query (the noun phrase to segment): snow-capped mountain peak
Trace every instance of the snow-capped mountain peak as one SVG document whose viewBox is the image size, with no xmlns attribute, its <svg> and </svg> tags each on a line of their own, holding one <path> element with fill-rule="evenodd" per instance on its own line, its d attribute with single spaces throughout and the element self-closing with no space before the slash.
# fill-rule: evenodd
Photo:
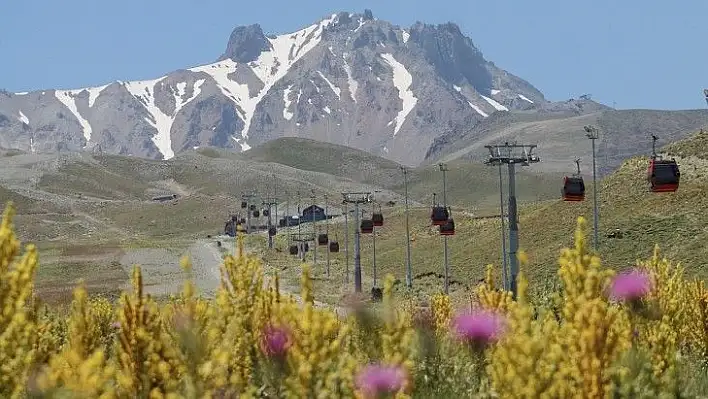
<svg viewBox="0 0 708 399">
<path fill-rule="evenodd" d="M 545 101 L 542 94 L 531 85 L 488 62 L 455 24 L 429 25 L 417 23 L 409 28 L 403 28 L 375 18 L 367 9 L 363 14 L 342 12 L 330 15 L 295 32 L 267 36 L 257 24 L 235 28 L 223 53 L 216 61 L 172 72 L 152 80 L 117 82 L 83 89 L 38 91 L 0 95 L 0 137 L 6 145 L 39 151 L 54 151 L 57 147 L 89 150 L 98 146 L 105 152 L 169 159 L 179 152 L 203 146 L 214 146 L 245 151 L 253 146 L 284 135 L 308 137 L 357 147 L 409 164 L 421 161 L 433 139 L 454 129 L 463 129 L 497 111 L 531 108 Z"/>
</svg>

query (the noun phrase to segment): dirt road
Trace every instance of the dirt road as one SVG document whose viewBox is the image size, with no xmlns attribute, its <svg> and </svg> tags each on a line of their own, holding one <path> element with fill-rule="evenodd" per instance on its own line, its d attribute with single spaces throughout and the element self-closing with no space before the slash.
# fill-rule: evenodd
<svg viewBox="0 0 708 399">
<path fill-rule="evenodd" d="M 120 261 L 121 265 L 129 271 L 135 263 L 142 267 L 145 292 L 155 296 L 164 296 L 177 293 L 182 289 L 184 280 L 186 276 L 182 271 L 179 262 L 182 255 L 188 254 L 192 263 L 193 280 L 199 292 L 208 297 L 212 297 L 219 285 L 220 281 L 219 267 L 222 261 L 222 256 L 214 240 L 196 240 L 185 252 L 162 248 L 143 248 L 129 250 Z"/>
<path fill-rule="evenodd" d="M 207 297 L 213 297 L 220 283 L 220 266 L 223 260 L 223 256 L 216 242 L 218 238 L 197 240 L 186 251 L 182 252 L 159 248 L 136 249 L 130 251 L 121 258 L 121 265 L 128 270 L 135 264 L 140 264 L 142 268 L 145 292 L 155 296 L 166 296 L 177 293 L 182 289 L 185 276 L 180 267 L 179 262 L 181 255 L 189 254 L 192 263 L 193 279 L 199 293 Z M 330 308 L 341 316 L 346 315 L 346 309 L 321 302 L 315 301 L 314 306 L 320 308 Z M 282 295 L 290 295 L 299 303 L 303 302 L 301 296 L 292 292 L 281 292 Z M 233 253 L 233 241 L 223 243 L 229 254 Z M 264 282 L 266 286 L 270 285 L 271 277 L 267 272 L 264 277 Z"/>
</svg>

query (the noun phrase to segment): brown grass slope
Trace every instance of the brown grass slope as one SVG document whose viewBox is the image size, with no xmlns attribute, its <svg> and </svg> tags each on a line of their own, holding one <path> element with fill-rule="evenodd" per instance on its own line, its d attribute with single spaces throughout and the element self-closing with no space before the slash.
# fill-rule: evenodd
<svg viewBox="0 0 708 399">
<path fill-rule="evenodd" d="M 708 215 L 704 210 L 708 205 L 707 153 L 697 149 L 707 141 L 704 133 L 667 147 L 670 149 L 694 149 L 691 156 L 678 159 L 682 168 L 682 184 L 676 193 L 650 194 L 645 178 L 648 158 L 633 158 L 626 161 L 619 170 L 600 182 L 600 251 L 604 263 L 616 269 L 629 268 L 637 259 L 650 257 L 654 246 L 658 244 L 666 256 L 687 266 L 689 273 L 702 277 L 708 276 L 708 229 Z M 520 206 L 520 245 L 529 255 L 530 263 L 525 271 L 530 277 L 532 284 L 537 287 L 552 282 L 558 266 L 557 261 L 561 249 L 572 244 L 577 218 L 584 215 L 588 222 L 588 233 L 592 238 L 592 191 L 583 203 L 567 203 L 557 199 Z M 483 275 L 486 264 L 501 264 L 500 224 L 498 218 L 486 219 L 474 219 L 457 210 L 454 214 L 458 233 L 448 239 L 451 271 L 454 295 L 462 299 Z M 443 260 L 443 240 L 429 221 L 429 208 L 418 208 L 411 211 L 412 257 L 416 291 L 427 293 L 438 291 L 442 286 Z M 402 282 L 405 276 L 405 234 L 403 213 L 400 207 L 385 209 L 386 225 L 378 230 L 376 242 L 376 258 L 379 277 L 391 272 Z M 362 240 L 362 263 L 366 292 L 370 289 L 372 282 L 372 235 L 363 235 Z M 329 290 L 332 297 L 351 289 L 351 285 L 345 289 L 338 284 L 342 279 L 343 254 L 338 254 L 334 277 L 320 281 L 320 289 Z M 286 254 L 269 255 L 272 262 L 283 271 L 285 280 L 297 262 Z M 608 234 L 618 229 L 623 234 L 623 238 L 608 238 Z M 343 248 L 342 227 L 331 226 L 332 231 L 337 231 Z M 324 255 L 320 255 L 320 265 L 314 269 L 322 271 Z M 287 237 L 282 237 L 283 243 L 287 243 Z"/>
</svg>

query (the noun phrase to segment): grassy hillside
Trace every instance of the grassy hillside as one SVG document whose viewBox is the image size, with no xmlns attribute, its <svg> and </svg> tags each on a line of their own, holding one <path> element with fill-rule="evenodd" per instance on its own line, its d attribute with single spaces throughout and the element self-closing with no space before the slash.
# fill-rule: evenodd
<svg viewBox="0 0 708 399">
<path fill-rule="evenodd" d="M 243 157 L 259 162 L 268 162 L 291 166 L 301 170 L 321 172 L 371 185 L 371 189 L 389 189 L 401 195 L 405 192 L 403 176 L 400 165 L 369 153 L 343 146 L 298 138 L 281 138 L 255 148 L 245 153 Z M 449 203 L 473 208 L 486 207 L 498 201 L 498 169 L 465 160 L 449 163 L 447 178 Z M 556 180 L 560 178 L 560 174 L 541 174 L 520 170 L 518 176 L 519 201 L 534 201 L 556 197 L 559 191 Z M 411 199 L 419 202 L 428 203 L 432 200 L 432 192 L 442 193 L 442 175 L 436 164 L 409 169 L 409 195 Z"/>
<path fill-rule="evenodd" d="M 651 256 L 654 245 L 658 244 L 666 256 L 687 266 L 689 273 L 708 278 L 708 247 L 704 246 L 708 238 L 708 216 L 704 210 L 708 205 L 708 177 L 701 171 L 708 166 L 705 152 L 696 152 L 691 157 L 678 159 L 682 166 L 682 181 L 680 189 L 675 193 L 654 194 L 649 192 L 645 177 L 648 158 L 633 158 L 625 162 L 619 170 L 603 180 L 600 185 L 600 251 L 604 262 L 617 270 L 631 266 L 637 259 Z M 558 199 L 520 206 L 520 245 L 529 255 L 530 263 L 526 271 L 534 286 L 548 284 L 555 274 L 560 249 L 572 244 L 577 217 L 584 216 L 588 221 L 588 234 L 592 237 L 592 192 L 583 203 L 567 203 Z M 474 219 L 458 211 L 454 213 L 458 233 L 448 239 L 453 288 L 456 298 L 465 298 L 469 289 L 482 277 L 487 264 L 501 265 L 500 223 L 498 218 Z M 411 211 L 412 253 L 414 272 L 418 289 L 427 292 L 439 290 L 442 286 L 443 260 L 443 240 L 429 222 L 429 209 L 419 208 Z M 404 280 L 405 238 L 403 211 L 398 207 L 394 209 L 385 209 L 386 225 L 379 230 L 376 241 L 377 268 L 380 274 L 391 272 L 399 279 Z M 372 235 L 364 235 L 362 241 L 362 263 L 365 279 L 365 290 L 370 289 L 372 266 Z M 289 269 L 298 262 L 285 254 L 271 255 L 271 260 L 287 277 Z M 705 134 L 700 134 L 669 147 L 677 149 L 698 148 L 705 139 Z M 338 286 L 332 286 L 331 280 L 323 279 L 318 287 L 335 297 L 343 290 Z M 341 281 L 341 259 L 337 264 L 336 281 Z M 609 238 L 608 234 L 617 230 L 623 234 L 622 238 Z M 339 237 L 343 242 L 341 226 Z"/>
<path fill-rule="evenodd" d="M 253 161 L 267 163 L 276 163 L 292 167 L 301 170 L 325 173 L 336 176 L 374 185 L 385 186 L 392 184 L 400 174 L 400 165 L 394 162 L 367 152 L 349 147 L 302 138 L 284 137 L 263 144 L 250 150 L 243 154 L 244 158 Z"/>
<path fill-rule="evenodd" d="M 607 110 L 573 116 L 559 116 L 551 113 L 545 120 L 538 114 L 500 113 L 480 123 L 468 131 L 453 137 L 441 138 L 435 148 L 431 149 L 427 163 L 460 159 L 484 160 L 489 154 L 483 145 L 501 144 L 507 141 L 538 145 L 537 153 L 542 160 L 533 170 L 565 172 L 573 169 L 573 159 L 581 157 L 585 169 L 589 174 L 591 162 L 591 143 L 585 136 L 584 125 L 593 125 L 599 129 L 601 136 L 597 143 L 599 173 L 603 175 L 617 169 L 627 157 L 651 154 L 651 134 L 660 136 L 660 144 L 672 142 L 686 137 L 700 128 L 708 127 L 708 110 L 661 111 L 657 110 Z"/>
<path fill-rule="evenodd" d="M 499 201 L 499 173 L 497 167 L 488 166 L 481 163 L 473 163 L 466 160 L 456 160 L 447 164 L 448 170 L 446 180 L 448 203 L 454 206 L 461 206 L 473 211 L 478 211 L 498 207 Z M 525 168 L 518 167 L 516 175 L 517 198 L 519 202 L 534 202 L 558 197 L 560 192 L 559 183 L 563 175 L 556 173 L 536 174 Z M 409 175 L 409 195 L 428 204 L 432 203 L 432 193 L 438 193 L 438 200 L 442 203 L 443 184 L 442 173 L 437 165 L 415 168 Z M 404 185 L 402 179 L 388 188 L 400 193 L 404 193 Z M 504 196 L 507 196 L 507 169 L 502 167 Z"/>
</svg>

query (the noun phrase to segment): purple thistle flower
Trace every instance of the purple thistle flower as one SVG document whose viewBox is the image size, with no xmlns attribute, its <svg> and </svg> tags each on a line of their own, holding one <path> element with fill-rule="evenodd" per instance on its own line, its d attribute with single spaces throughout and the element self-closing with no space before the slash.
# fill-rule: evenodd
<svg viewBox="0 0 708 399">
<path fill-rule="evenodd" d="M 651 289 L 651 278 L 647 273 L 637 269 L 634 269 L 629 272 L 617 275 L 613 280 L 610 287 L 611 295 L 618 300 L 627 301 L 634 301 L 640 299 L 649 293 Z"/>
<path fill-rule="evenodd" d="M 407 378 L 406 373 L 403 369 L 395 366 L 373 365 L 367 365 L 358 375 L 356 381 L 357 388 L 368 397 L 376 397 L 382 394 L 399 392 L 404 386 Z"/>
<path fill-rule="evenodd" d="M 263 352 L 267 355 L 273 357 L 280 357 L 284 356 L 290 346 L 290 337 L 287 329 L 286 328 L 270 325 L 264 329 L 261 345 Z"/>
<path fill-rule="evenodd" d="M 463 314 L 456 317 L 453 323 L 453 327 L 458 337 L 462 340 L 477 345 L 485 345 L 498 339 L 503 329 L 503 319 L 501 314 L 485 310 L 481 310 L 467 314 Z"/>
</svg>

